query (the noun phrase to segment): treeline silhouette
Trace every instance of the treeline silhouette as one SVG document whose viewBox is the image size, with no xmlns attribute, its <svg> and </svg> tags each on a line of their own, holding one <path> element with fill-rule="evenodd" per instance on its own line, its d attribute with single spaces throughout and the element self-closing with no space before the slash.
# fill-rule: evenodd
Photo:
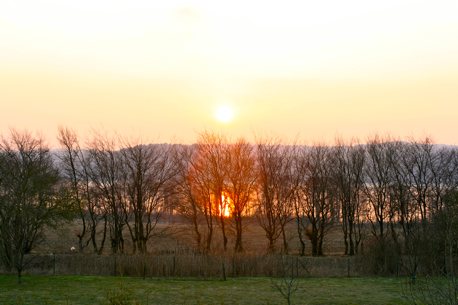
<svg viewBox="0 0 458 305">
<path fill-rule="evenodd" d="M 113 254 L 148 254 L 162 216 L 171 215 L 187 223 L 193 238 L 192 251 L 206 255 L 218 252 L 216 245 L 222 245 L 220 252 L 244 255 L 245 220 L 254 218 L 266 237 L 265 253 L 278 253 L 305 256 L 308 243 L 313 256 L 324 256 L 323 244 L 332 228 L 340 227 L 346 255 L 364 255 L 375 272 L 390 273 L 399 272 L 399 268 L 415 276 L 421 266 L 423 271 L 453 273 L 457 248 L 458 232 L 458 149 L 452 146 L 436 145 L 429 139 L 401 141 L 395 138 L 374 136 L 362 144 L 356 141 L 337 140 L 333 146 L 319 145 L 287 145 L 276 139 L 260 139 L 254 144 L 242 139 L 232 141 L 221 135 L 209 132 L 201 133 L 194 145 L 157 145 L 97 134 L 83 142 L 72 129 L 60 128 L 58 139 L 62 149 L 51 152 L 40 138 L 29 133 L 13 131 L 1 139 L 0 148 L 0 253 L 4 266 L 17 270 L 20 275 L 25 265 L 24 256 L 32 251 L 41 240 L 45 228 L 58 226 L 62 220 L 78 222 L 76 252 L 100 255 L 109 252 Z M 292 253 L 285 228 L 293 223 L 300 251 Z M 234 237 L 233 248 L 229 248 L 228 237 Z M 132 246 L 126 249 L 126 238 Z"/>
</svg>

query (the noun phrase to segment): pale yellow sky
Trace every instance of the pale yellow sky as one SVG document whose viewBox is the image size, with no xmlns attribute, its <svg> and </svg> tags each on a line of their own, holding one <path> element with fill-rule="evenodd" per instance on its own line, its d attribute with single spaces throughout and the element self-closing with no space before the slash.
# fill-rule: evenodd
<svg viewBox="0 0 458 305">
<path fill-rule="evenodd" d="M 163 1 L 130 1 L 2 0 L 0 7 L 0 133 L 5 133 L 10 127 L 42 132 L 53 146 L 58 126 L 65 125 L 86 134 L 92 129 L 103 129 L 165 142 L 193 142 L 202 130 L 213 130 L 252 139 L 254 134 L 309 141 L 332 142 L 336 136 L 365 138 L 375 133 L 390 134 L 402 137 L 429 135 L 439 143 L 458 144 L 456 116 L 458 112 L 458 1 L 389 0 L 385 1 L 339 0 L 317 1 Z M 235 120 L 228 124 L 217 123 L 212 113 L 221 104 L 230 104 L 235 110 Z"/>
</svg>

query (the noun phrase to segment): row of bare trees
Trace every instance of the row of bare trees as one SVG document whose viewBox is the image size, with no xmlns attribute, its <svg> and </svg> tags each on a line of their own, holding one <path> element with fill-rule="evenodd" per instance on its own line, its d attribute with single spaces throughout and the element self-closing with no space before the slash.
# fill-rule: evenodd
<svg viewBox="0 0 458 305">
<path fill-rule="evenodd" d="M 268 252 L 274 252 L 279 239 L 283 253 L 289 251 L 286 225 L 294 220 L 302 256 L 306 253 L 306 244 L 310 242 L 312 255 L 324 255 L 323 244 L 330 228 L 341 225 L 346 254 L 353 255 L 359 252 L 368 227 L 372 237 L 382 244 L 388 239 L 395 242 L 405 252 L 416 253 L 420 239 L 425 237 L 433 217 L 446 210 L 446 199 L 458 188 L 456 148 L 433 145 L 429 139 L 402 142 L 395 139 L 375 136 L 362 145 L 356 142 L 348 143 L 338 140 L 334 146 L 316 145 L 310 146 L 286 145 L 274 140 L 260 140 L 255 146 L 242 139 L 232 142 L 223 136 L 211 133 L 202 133 L 195 145 L 162 146 L 134 145 L 125 141 L 115 141 L 97 134 L 82 150 L 74 133 L 63 128 L 60 132 L 60 141 L 67 152 L 62 157 L 63 169 L 81 216 L 80 250 L 92 243 L 93 250 L 100 253 L 106 236 L 110 236 L 112 252 L 123 251 L 123 230 L 127 226 L 135 251 L 146 252 L 148 242 L 160 215 L 170 204 L 179 215 L 189 220 L 198 250 L 212 251 L 214 239 L 221 235 L 222 250 L 227 251 L 229 227 L 234 233 L 234 252 L 243 252 L 244 216 L 254 216 L 266 234 Z M 103 238 L 96 239 L 99 229 Z"/>
<path fill-rule="evenodd" d="M 77 235 L 80 252 L 90 245 L 95 253 L 102 254 L 108 236 L 112 253 L 124 253 L 124 231 L 127 231 L 131 239 L 134 253 L 147 253 L 149 242 L 159 219 L 160 213 L 166 209 L 167 197 L 172 194 L 171 183 L 179 168 L 173 160 L 173 154 L 169 145 L 144 145 L 140 143 L 134 143 L 120 139 L 116 140 L 96 133 L 83 149 L 76 134 L 72 130 L 61 128 L 59 132 L 59 141 L 64 149 L 59 155 L 62 175 L 67 191 L 77 210 L 81 223 L 81 227 Z"/>
<path fill-rule="evenodd" d="M 192 225 L 197 247 L 205 251 L 211 251 L 215 227 L 221 230 L 223 249 L 227 250 L 227 238 L 226 225 L 232 225 L 235 229 L 235 252 L 243 251 L 242 237 L 244 216 L 254 216 L 264 231 L 268 243 L 267 248 L 268 252 L 275 252 L 278 239 L 282 239 L 282 251 L 289 252 L 286 225 L 295 219 L 297 226 L 297 232 L 301 246 L 301 254 L 305 255 L 307 238 L 311 241 L 313 255 L 322 255 L 324 237 L 335 221 L 339 221 L 338 188 L 335 177 L 336 169 L 333 163 L 336 159 L 331 148 L 326 146 L 301 147 L 296 145 L 285 145 L 273 140 L 261 140 L 254 146 L 242 139 L 230 144 L 224 137 L 207 133 L 201 135 L 197 144 L 180 148 L 180 169 L 174 194 L 180 214 L 186 217 Z M 350 194 L 341 195 L 342 201 L 346 200 L 344 213 L 345 225 L 345 243 L 349 239 L 351 254 L 355 253 L 354 249 L 361 239 L 362 216 L 355 220 L 362 206 L 359 192 L 362 188 L 362 168 L 360 172 L 350 173 L 355 176 L 346 190 Z M 347 164 L 347 158 L 356 158 L 356 153 L 351 147 L 340 145 L 342 167 L 348 166 L 347 172 L 363 165 L 359 159 L 359 164 Z M 342 188 L 347 186 L 344 173 L 341 179 Z M 230 210 L 230 215 L 223 214 L 226 209 Z M 357 152 L 364 152 L 361 148 Z"/>
<path fill-rule="evenodd" d="M 409 268 L 414 275 L 417 270 L 420 256 L 430 256 L 443 257 L 450 250 L 456 251 L 457 243 L 444 243 L 457 235 L 442 229 L 443 226 L 449 226 L 451 221 L 455 222 L 458 217 L 456 213 L 458 185 L 458 157 L 456 148 L 433 145 L 429 139 L 408 142 L 390 141 L 376 137 L 366 145 L 366 161 L 364 169 L 365 182 L 363 192 L 370 209 L 370 221 L 372 234 L 379 243 L 381 253 L 386 252 L 387 241 L 391 242 L 400 254 L 407 254 L 411 260 Z"/>
<path fill-rule="evenodd" d="M 315 145 L 306 147 L 297 145 L 284 145 L 277 140 L 260 141 L 255 145 L 251 145 L 242 140 L 230 144 L 222 137 L 211 134 L 203 134 L 196 145 L 186 148 L 182 159 L 179 206 L 193 224 L 197 245 L 201 246 L 202 238 L 206 239 L 204 249 L 210 250 L 215 221 L 222 230 L 224 249 L 227 243 L 225 227 L 228 220 L 220 211 L 230 204 L 232 224 L 236 226 L 237 236 L 235 251 L 241 251 L 242 215 L 254 215 L 265 233 L 268 251 L 274 251 L 278 240 L 282 239 L 282 252 L 289 252 L 285 225 L 295 220 L 300 247 L 300 254 L 305 255 L 307 240 L 311 243 L 312 255 L 323 255 L 323 245 L 326 235 L 333 226 L 341 225 L 346 254 L 353 255 L 360 251 L 366 231 L 378 243 L 382 245 L 388 240 L 394 242 L 402 253 L 415 254 L 421 244 L 421 239 L 429 238 L 427 233 L 436 216 L 446 212 L 449 206 L 458 186 L 458 158 L 456 148 L 433 145 L 429 139 L 404 142 L 389 138 L 372 137 L 363 145 L 356 142 L 348 143 L 338 140 L 334 146 Z M 205 222 L 206 231 L 199 225 Z"/>
<path fill-rule="evenodd" d="M 330 229 L 340 226 L 347 256 L 361 252 L 364 239 L 373 239 L 383 253 L 394 244 L 398 252 L 414 258 L 411 262 L 412 270 L 416 270 L 425 240 L 437 240 L 436 247 L 443 256 L 457 251 L 455 225 L 457 221 L 458 155 L 455 147 L 433 145 L 429 139 L 402 142 L 391 138 L 374 137 L 364 143 L 336 141 L 335 146 L 317 145 L 308 146 L 285 145 L 279 141 L 270 139 L 251 144 L 243 139 L 231 141 L 223 136 L 211 133 L 202 133 L 194 145 L 152 145 L 96 133 L 83 144 L 73 130 L 61 128 L 58 133 L 61 149 L 53 156 L 40 140 L 27 134 L 13 132 L 10 138 L 4 138 L 1 146 L 0 207 L 1 232 L 3 245 L 12 239 L 12 206 L 23 212 L 22 202 L 29 202 L 34 206 L 53 207 L 56 203 L 72 209 L 78 220 L 77 235 L 79 250 L 101 254 L 108 248 L 114 253 L 124 253 L 126 237 L 130 238 L 133 253 L 147 253 L 153 242 L 161 214 L 170 213 L 188 221 L 198 251 L 209 252 L 221 246 L 223 251 L 228 251 L 229 239 L 233 238 L 233 252 L 242 252 L 244 248 L 244 236 L 247 220 L 256 221 L 265 233 L 267 251 L 288 253 L 291 248 L 288 229 L 294 225 L 301 255 L 305 255 L 310 245 L 312 255 L 324 255 L 326 237 Z M 24 172 L 39 175 L 29 181 Z M 21 168 L 29 165 L 36 168 L 45 167 L 34 171 Z M 13 188 L 13 181 L 18 184 L 18 189 Z M 19 194 L 22 189 L 30 193 Z"/>
<path fill-rule="evenodd" d="M 204 132 L 200 137 L 196 145 L 181 148 L 178 152 L 180 163 L 180 169 L 176 181 L 176 191 L 175 196 L 180 213 L 192 222 L 194 231 L 196 244 L 199 249 L 206 251 L 211 250 L 215 227 L 220 226 L 223 248 L 226 252 L 228 243 L 227 230 L 228 220 L 231 219 L 235 232 L 235 251 L 240 253 L 243 249 L 243 219 L 247 214 L 256 192 L 257 180 L 254 150 L 253 146 L 242 139 L 230 144 L 224 137 Z"/>
</svg>

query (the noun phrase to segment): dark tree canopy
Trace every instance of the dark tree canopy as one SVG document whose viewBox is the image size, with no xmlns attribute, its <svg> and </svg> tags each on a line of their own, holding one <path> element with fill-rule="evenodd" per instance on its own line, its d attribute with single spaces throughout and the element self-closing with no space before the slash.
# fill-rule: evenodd
<svg viewBox="0 0 458 305">
<path fill-rule="evenodd" d="M 0 256 L 5 266 L 9 269 L 16 269 L 20 281 L 21 273 L 26 263 L 24 256 L 32 251 L 42 236 L 43 229 L 47 226 L 55 224 L 61 214 L 62 210 L 56 197 L 56 187 L 58 180 L 58 173 L 53 164 L 51 154 L 41 138 L 34 137 L 30 134 L 11 131 L 9 138 L 3 138 L 0 143 Z"/>
</svg>

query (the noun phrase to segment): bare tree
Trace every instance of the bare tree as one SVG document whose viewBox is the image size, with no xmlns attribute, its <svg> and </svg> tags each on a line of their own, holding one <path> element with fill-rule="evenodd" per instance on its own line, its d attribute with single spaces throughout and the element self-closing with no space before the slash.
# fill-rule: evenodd
<svg viewBox="0 0 458 305">
<path fill-rule="evenodd" d="M 290 147 L 282 145 L 278 142 L 272 141 L 258 141 L 256 153 L 256 159 L 258 183 L 258 189 L 256 202 L 257 206 L 257 218 L 260 225 L 263 229 L 268 240 L 268 252 L 275 252 L 275 244 L 279 237 L 283 235 L 283 251 L 287 252 L 288 248 L 285 230 L 286 224 L 290 221 L 295 197 L 295 182 L 296 182 L 293 164 L 294 160 L 293 156 L 294 152 Z"/>
<path fill-rule="evenodd" d="M 393 146 L 393 142 L 384 141 L 377 136 L 369 140 L 366 146 L 367 159 L 364 170 L 365 178 L 365 183 L 364 192 L 366 197 L 372 208 L 371 215 L 369 215 L 369 221 L 371 222 L 372 234 L 379 240 L 383 240 L 386 236 L 388 230 L 386 227 L 390 217 L 390 194 L 392 182 L 392 168 L 390 165 L 390 160 L 392 160 Z"/>
<path fill-rule="evenodd" d="M 235 252 L 240 252 L 243 250 L 242 239 L 243 226 L 242 225 L 242 220 L 248 205 L 252 199 L 255 190 L 257 179 L 255 169 L 255 159 L 252 146 L 244 140 L 240 139 L 235 143 L 227 146 L 225 176 L 225 191 L 228 194 L 232 204 L 232 214 L 235 225 L 236 232 L 235 247 Z"/>
<path fill-rule="evenodd" d="M 203 133 L 201 135 L 197 145 L 199 152 L 204 159 L 207 174 L 210 179 L 210 200 L 216 202 L 216 209 L 213 214 L 218 216 L 223 242 L 223 248 L 226 252 L 228 241 L 226 227 L 226 215 L 223 213 L 226 211 L 228 202 L 224 196 L 225 174 L 225 153 L 226 139 L 223 137 L 215 134 Z"/>
<path fill-rule="evenodd" d="M 89 173 L 90 160 L 88 155 L 84 152 L 80 146 L 78 138 L 75 132 L 67 128 L 59 128 L 59 133 L 58 140 L 64 150 L 59 156 L 61 162 L 60 166 L 61 174 L 64 179 L 63 186 L 69 192 L 78 214 L 81 224 L 81 228 L 77 234 L 79 250 L 81 253 L 91 243 L 94 252 L 100 254 L 103 252 L 107 230 L 107 215 L 100 205 L 100 200 L 96 195 L 92 186 Z M 99 241 L 98 234 L 102 234 Z"/>
<path fill-rule="evenodd" d="M 394 175 L 392 196 L 390 204 L 400 223 L 402 228 L 403 246 L 406 255 L 407 266 L 412 278 L 415 280 L 422 252 L 428 252 L 426 249 L 431 246 L 429 235 L 430 220 L 435 206 L 432 201 L 434 196 L 432 195 L 434 178 L 440 181 L 444 168 L 434 170 L 436 153 L 430 139 L 427 138 L 423 141 L 412 140 L 408 143 L 396 143 L 391 166 Z M 392 238 L 398 245 L 399 243 L 393 223 L 391 223 Z M 437 200 L 440 200 L 440 194 L 438 194 Z M 434 173 L 437 174 L 435 178 Z"/>
<path fill-rule="evenodd" d="M 177 200 L 177 209 L 180 215 L 189 221 L 191 225 L 197 249 L 202 250 L 203 248 L 203 233 L 201 227 L 201 221 L 203 221 L 203 206 L 200 202 L 200 199 L 198 193 L 198 187 L 195 183 L 200 179 L 190 177 L 190 173 L 192 172 L 193 160 L 195 150 L 195 146 L 184 146 L 184 145 L 177 148 L 174 161 L 178 168 L 174 181 L 175 192 L 173 194 L 173 200 Z"/>
<path fill-rule="evenodd" d="M 399 207 L 403 198 L 402 192 L 404 187 L 396 182 L 396 164 L 392 161 L 397 159 L 398 142 L 389 138 L 383 139 L 376 136 L 369 140 L 366 149 L 365 179 L 364 194 L 366 198 L 369 209 L 367 217 L 370 224 L 371 231 L 373 238 L 369 245 L 368 252 L 373 260 L 373 265 L 375 272 L 390 273 L 399 271 L 400 256 L 401 252 L 398 236 L 397 224 L 399 220 Z"/>
<path fill-rule="evenodd" d="M 291 305 L 294 293 L 298 290 L 299 286 L 298 280 L 299 276 L 299 268 L 307 270 L 306 266 L 298 261 L 297 257 L 287 256 L 282 255 L 279 260 L 280 268 L 280 273 L 278 278 L 271 278 L 272 285 L 283 297 L 286 301 L 288 305 Z"/>
<path fill-rule="evenodd" d="M 457 171 L 458 167 L 458 157 L 456 148 L 443 147 L 435 149 L 434 154 L 434 158 L 431 166 L 433 178 L 433 183 L 430 201 L 431 211 L 429 217 L 430 218 L 424 239 L 430 244 L 430 251 L 426 255 L 433 253 L 436 258 L 435 264 L 438 266 L 442 273 L 448 277 L 448 281 L 452 280 L 456 283 L 458 283 L 456 276 L 456 255 L 458 251 L 458 176 Z"/>
<path fill-rule="evenodd" d="M 119 253 L 123 253 L 124 249 L 124 243 L 123 230 L 126 224 L 125 206 L 126 202 L 123 192 L 122 178 L 123 172 L 120 153 L 116 149 L 116 142 L 106 136 L 96 134 L 90 143 L 88 153 L 90 157 L 89 175 L 92 183 L 95 187 L 103 209 L 107 216 L 111 242 L 111 250 L 113 254 Z"/>
<path fill-rule="evenodd" d="M 301 178 L 298 189 L 298 197 L 301 214 L 306 217 L 310 225 L 308 233 L 312 246 L 312 255 L 323 255 L 323 243 L 325 236 L 331 227 L 336 216 L 335 203 L 336 191 L 332 179 L 332 175 L 331 171 L 332 165 L 331 151 L 329 147 L 320 145 L 316 145 L 302 151 L 298 165 L 298 172 Z"/>
<path fill-rule="evenodd" d="M 214 230 L 214 220 L 219 221 L 223 242 L 223 248 L 226 252 L 228 241 L 226 227 L 226 216 L 223 214 L 227 207 L 228 202 L 225 198 L 224 194 L 225 172 L 225 160 L 226 140 L 221 136 L 209 133 L 202 133 L 195 147 L 195 151 L 189 165 L 188 177 L 191 189 L 191 194 L 198 205 L 205 219 L 207 229 L 205 247 L 206 251 L 210 251 L 211 247 Z"/>
<path fill-rule="evenodd" d="M 214 199 L 212 177 L 207 168 L 205 158 L 200 154 L 203 152 L 198 149 L 196 155 L 192 160 L 188 170 L 187 179 L 186 183 L 189 183 L 189 195 L 193 201 L 203 214 L 206 226 L 205 239 L 205 251 L 209 252 L 211 250 L 214 231 L 214 219 L 217 214 L 217 204 Z"/>
<path fill-rule="evenodd" d="M 0 145 L 0 255 L 2 260 L 7 268 L 16 268 L 19 283 L 21 280 L 21 276 L 26 263 L 24 257 L 40 242 L 45 226 L 54 226 L 61 216 L 63 210 L 56 195 L 56 186 L 58 182 L 58 172 L 54 165 L 50 152 L 41 138 L 34 137 L 28 132 L 21 133 L 13 130 L 8 138 L 2 138 Z"/>
<path fill-rule="evenodd" d="M 456 162 L 458 159 L 458 153 L 456 149 L 448 147 L 434 147 L 430 158 L 430 162 L 432 182 L 430 194 L 431 206 L 432 213 L 441 211 L 444 207 L 444 197 L 454 190 L 456 189 L 458 181 L 458 163 Z"/>
<path fill-rule="evenodd" d="M 334 161 L 333 172 L 333 178 L 336 184 L 338 200 L 340 204 L 342 224 L 342 229 L 344 234 L 345 254 L 350 255 L 357 254 L 362 237 L 362 231 L 364 220 L 362 217 L 362 206 L 363 204 L 362 193 L 364 182 L 363 175 L 363 171 L 365 159 L 365 151 L 363 146 L 351 143 L 348 145 L 343 144 L 339 139 L 336 144 L 333 154 Z"/>
<path fill-rule="evenodd" d="M 396 221 L 390 221 L 391 238 L 395 243 L 398 254 L 402 253 L 407 254 L 403 260 L 404 264 L 413 279 L 416 277 L 419 261 L 419 250 L 423 244 L 421 232 L 419 224 L 420 222 L 417 203 L 416 205 L 412 192 L 413 182 L 409 173 L 414 164 L 407 162 L 406 154 L 409 154 L 410 144 L 402 142 L 392 142 L 393 153 L 389 155 L 389 166 L 391 169 L 392 178 L 390 194 L 390 218 Z"/>
<path fill-rule="evenodd" d="M 421 142 L 413 141 L 404 147 L 405 149 L 402 155 L 402 162 L 410 180 L 411 184 L 411 195 L 415 201 L 420 216 L 420 220 L 423 225 L 426 226 L 429 212 L 431 208 L 430 201 L 431 191 L 433 183 L 432 165 L 433 153 L 433 145 L 430 139 L 427 138 Z"/>
<path fill-rule="evenodd" d="M 122 206 L 124 209 L 125 223 L 130 233 L 133 244 L 133 252 L 147 253 L 147 246 L 150 239 L 160 217 L 161 211 L 165 209 L 165 203 L 171 191 L 171 183 L 172 179 L 176 173 L 177 168 L 173 162 L 172 146 L 156 145 L 131 144 L 126 142 L 120 150 L 122 168 L 121 173 L 125 195 L 126 202 Z M 129 220 L 133 219 L 133 225 Z"/>
</svg>

